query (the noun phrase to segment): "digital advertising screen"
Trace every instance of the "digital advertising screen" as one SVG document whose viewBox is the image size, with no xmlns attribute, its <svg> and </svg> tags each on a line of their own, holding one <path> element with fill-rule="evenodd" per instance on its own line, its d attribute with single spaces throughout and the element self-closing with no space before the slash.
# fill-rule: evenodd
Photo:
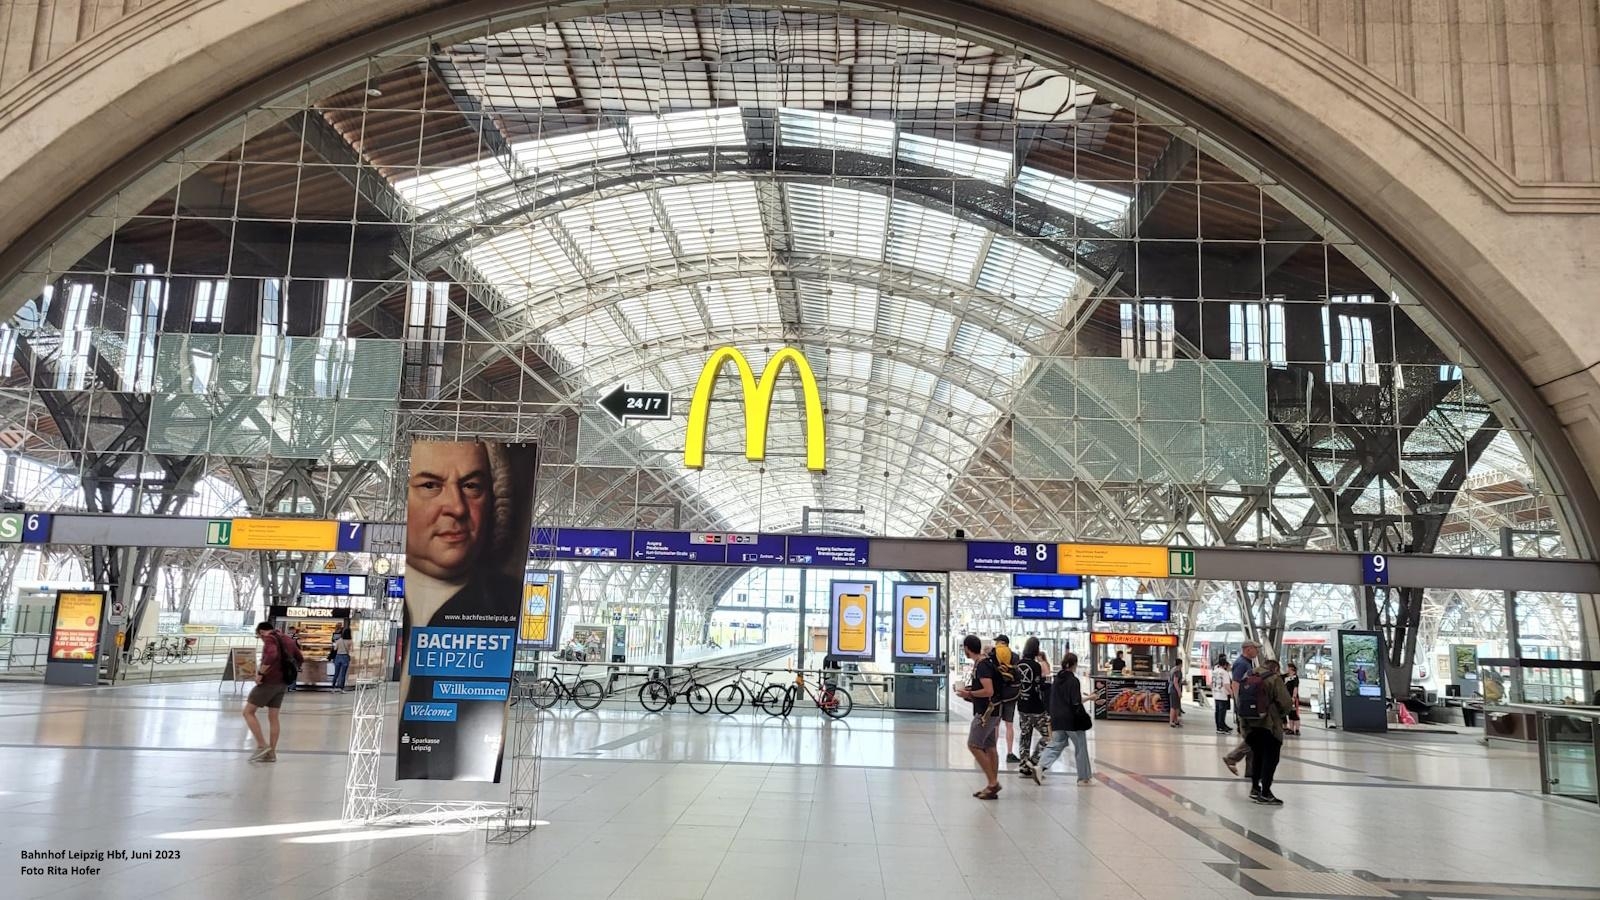
<svg viewBox="0 0 1600 900">
<path fill-rule="evenodd" d="M 875 630 L 873 623 L 877 586 L 875 582 L 830 580 L 830 608 L 829 647 L 832 656 L 845 658 L 872 659 L 875 655 Z"/>
<path fill-rule="evenodd" d="M 934 659 L 938 657 L 940 644 L 940 584 L 901 582 L 894 585 L 894 639 L 892 653 L 896 659 Z"/>
<path fill-rule="evenodd" d="M 104 592 L 59 591 L 57 595 L 55 619 L 51 637 L 49 659 L 76 662 L 93 662 L 97 660 L 105 597 Z"/>
<path fill-rule="evenodd" d="M 1343 692 L 1347 697 L 1382 697 L 1382 677 L 1380 669 L 1379 642 L 1377 635 L 1344 633 L 1339 634 L 1343 681 Z"/>
<path fill-rule="evenodd" d="M 518 639 L 519 647 L 538 650 L 555 650 L 560 631 L 559 616 L 561 597 L 561 573 L 549 571 L 531 571 L 525 572 Z"/>
</svg>

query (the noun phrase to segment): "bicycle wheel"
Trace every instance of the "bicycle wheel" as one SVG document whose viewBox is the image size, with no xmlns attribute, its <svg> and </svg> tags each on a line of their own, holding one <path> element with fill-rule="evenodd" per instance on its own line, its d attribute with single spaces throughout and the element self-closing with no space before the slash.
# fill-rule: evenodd
<svg viewBox="0 0 1600 900">
<path fill-rule="evenodd" d="M 742 707 L 747 699 L 741 684 L 733 683 L 724 686 L 718 690 L 715 696 L 715 705 L 718 711 L 726 715 L 736 714 Z"/>
<path fill-rule="evenodd" d="M 687 701 L 691 709 L 697 713 L 704 714 L 709 712 L 713 705 L 713 697 L 711 691 L 705 685 L 697 683 L 691 686 L 687 694 Z"/>
<path fill-rule="evenodd" d="M 775 684 L 767 686 L 760 694 L 757 704 L 762 710 L 771 716 L 788 715 L 781 709 L 787 697 L 787 687 Z"/>
<path fill-rule="evenodd" d="M 559 700 L 562 693 L 560 685 L 552 678 L 540 678 L 535 680 L 528 686 L 527 699 L 540 709 L 548 709 L 554 706 Z"/>
<path fill-rule="evenodd" d="M 671 701 L 671 691 L 669 686 L 660 680 L 652 680 L 645 683 L 640 689 L 638 694 L 639 702 L 649 712 L 660 712 L 666 708 Z"/>
<path fill-rule="evenodd" d="M 792 686 L 785 689 L 779 713 L 785 719 L 790 715 L 794 708 L 799 692 L 798 688 Z"/>
<path fill-rule="evenodd" d="M 845 718 L 853 708 L 853 698 L 847 690 L 842 688 L 835 688 L 830 691 L 826 691 L 819 699 L 819 707 L 825 715 L 835 719 Z"/>
<path fill-rule="evenodd" d="M 586 710 L 592 710 L 599 706 L 604 697 L 604 688 L 598 681 L 590 679 L 581 679 L 572 686 L 570 693 L 573 702 L 579 707 Z"/>
</svg>

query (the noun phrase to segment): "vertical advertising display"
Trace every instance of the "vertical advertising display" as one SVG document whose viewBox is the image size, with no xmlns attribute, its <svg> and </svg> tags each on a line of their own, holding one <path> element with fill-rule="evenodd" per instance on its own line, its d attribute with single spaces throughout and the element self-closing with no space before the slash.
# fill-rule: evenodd
<svg viewBox="0 0 1600 900">
<path fill-rule="evenodd" d="M 1470 697 L 1478 692 L 1479 670 L 1479 652 L 1476 644 L 1452 644 L 1448 646 L 1450 665 L 1450 683 L 1462 687 L 1462 695 Z"/>
<path fill-rule="evenodd" d="M 835 657 L 863 659 L 872 659 L 875 654 L 875 632 L 873 620 L 876 583 L 835 580 L 830 582 L 829 654 Z"/>
<path fill-rule="evenodd" d="M 1387 730 L 1387 708 L 1384 696 L 1384 657 L 1381 635 L 1374 631 L 1339 630 L 1336 634 L 1336 651 L 1334 656 L 1336 684 L 1335 715 L 1336 724 L 1344 730 L 1362 732 L 1383 732 Z"/>
<path fill-rule="evenodd" d="M 940 600 L 938 584 L 902 582 L 894 585 L 894 622 L 892 654 L 896 660 L 936 660 L 941 642 L 939 632 Z"/>
<path fill-rule="evenodd" d="M 397 779 L 499 782 L 507 700 L 523 603 L 537 465 L 537 449 L 533 444 L 414 441 L 407 490 L 405 601 Z"/>
<path fill-rule="evenodd" d="M 51 637 L 49 659 L 92 662 L 98 658 L 98 644 L 103 620 L 104 592 L 91 592 L 59 591 L 57 595 L 56 612 Z"/>
<path fill-rule="evenodd" d="M 555 650 L 559 630 L 559 612 L 561 577 L 560 572 L 538 571 L 528 571 L 524 576 L 518 644 L 525 648 L 537 650 Z"/>
<path fill-rule="evenodd" d="M 59 591 L 50 636 L 49 651 L 46 663 L 45 683 L 57 685 L 92 685 L 97 682 L 100 637 L 104 622 L 105 593 L 93 591 Z"/>
</svg>

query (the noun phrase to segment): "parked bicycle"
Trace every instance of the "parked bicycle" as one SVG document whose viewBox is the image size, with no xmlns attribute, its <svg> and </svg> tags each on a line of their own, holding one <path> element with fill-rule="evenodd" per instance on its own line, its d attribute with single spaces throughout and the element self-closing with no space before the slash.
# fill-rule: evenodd
<svg viewBox="0 0 1600 900">
<path fill-rule="evenodd" d="M 520 694 L 540 709 L 550 709 L 563 699 L 568 699 L 581 709 L 594 710 L 604 699 L 604 686 L 597 680 L 573 676 L 570 683 L 564 673 L 558 670 L 553 675 L 534 679 Z"/>
<path fill-rule="evenodd" d="M 764 709 L 761 699 L 763 692 L 770 686 L 765 677 L 760 679 L 754 678 L 748 670 L 740 669 L 735 680 L 719 688 L 715 695 L 715 705 L 718 711 L 726 715 L 736 714 L 747 701 L 757 709 Z"/>
<path fill-rule="evenodd" d="M 834 682 L 823 680 L 819 686 L 807 681 L 804 673 L 796 673 L 794 684 L 786 685 L 772 684 L 761 694 L 759 706 L 771 716 L 787 718 L 802 695 L 810 699 L 823 714 L 835 719 L 847 717 L 853 707 L 853 699 L 848 690 L 838 687 Z"/>
<path fill-rule="evenodd" d="M 654 676 L 640 687 L 638 695 L 641 705 L 649 712 L 660 712 L 684 698 L 691 709 L 702 714 L 709 712 L 713 704 L 713 697 L 709 688 L 697 680 L 697 669 L 690 668 L 680 688 L 673 688 L 670 683 L 659 676 Z"/>
</svg>

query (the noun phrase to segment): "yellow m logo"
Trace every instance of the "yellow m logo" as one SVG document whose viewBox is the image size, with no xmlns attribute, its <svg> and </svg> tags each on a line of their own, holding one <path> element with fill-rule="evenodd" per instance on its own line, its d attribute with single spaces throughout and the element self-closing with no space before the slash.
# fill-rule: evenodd
<svg viewBox="0 0 1600 900">
<path fill-rule="evenodd" d="M 729 346 L 715 351 L 702 368 L 692 397 L 688 421 L 684 460 L 686 468 L 703 469 L 711 400 L 716 382 L 725 364 L 731 361 L 737 368 L 741 383 L 745 417 L 745 456 L 752 461 L 764 461 L 767 442 L 767 430 L 777 378 L 786 365 L 792 366 L 801 383 L 805 406 L 806 458 L 808 470 L 825 471 L 825 441 L 822 405 L 815 377 L 804 355 L 794 347 L 785 347 L 772 356 L 758 381 L 748 361 L 741 351 Z"/>
</svg>

